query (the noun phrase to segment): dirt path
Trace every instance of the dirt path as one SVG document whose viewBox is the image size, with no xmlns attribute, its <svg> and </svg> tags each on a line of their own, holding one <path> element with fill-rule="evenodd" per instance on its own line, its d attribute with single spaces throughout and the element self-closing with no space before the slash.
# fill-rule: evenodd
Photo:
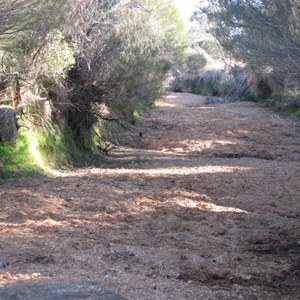
<svg viewBox="0 0 300 300">
<path fill-rule="evenodd" d="M 157 108 L 145 114 L 135 125 L 137 133 L 128 133 L 122 138 L 127 141 L 127 147 L 118 147 L 111 158 L 112 163 L 101 169 L 86 169 L 63 174 L 57 178 L 31 178 L 0 186 L 0 286 L 40 283 L 51 284 L 60 283 L 64 285 L 92 281 L 131 299 L 300 299 L 300 126 L 299 122 L 284 118 L 249 103 L 238 103 L 223 105 L 204 105 L 204 98 L 187 94 L 173 94 L 158 103 Z"/>
</svg>

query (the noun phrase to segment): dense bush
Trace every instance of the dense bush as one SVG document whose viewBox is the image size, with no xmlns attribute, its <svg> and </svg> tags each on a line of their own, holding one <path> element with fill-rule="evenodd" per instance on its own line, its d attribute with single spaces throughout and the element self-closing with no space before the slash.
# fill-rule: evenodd
<svg viewBox="0 0 300 300">
<path fill-rule="evenodd" d="M 263 72 L 271 71 L 284 73 L 290 76 L 297 76 L 300 72 L 300 37 L 299 33 L 300 29 L 300 9 L 298 0 L 263 0 L 259 1 L 251 0 L 240 1 L 212 0 L 207 6 L 202 6 L 202 10 L 208 17 L 212 23 L 211 32 L 225 49 L 229 51 L 232 56 L 237 59 L 245 62 Z"/>
<path fill-rule="evenodd" d="M 182 53 L 186 43 L 184 27 L 171 0 L 158 1 L 150 0 L 108 0 L 104 1 L 92 0 L 67 1 L 29 0 L 11 1 L 5 0 L 0 3 L 0 49 L 2 64 L 0 68 L 0 103 L 17 107 L 23 116 L 18 120 L 24 128 L 30 128 L 33 141 L 41 159 L 52 165 L 62 165 L 91 163 L 99 150 L 105 145 L 105 127 L 114 132 L 123 119 L 131 119 L 133 114 L 150 103 L 163 92 L 163 83 L 170 69 L 177 61 L 182 59 Z"/>
<path fill-rule="evenodd" d="M 170 90 L 175 91 L 173 92 L 191 91 L 196 84 L 197 86 L 197 79 L 207 62 L 207 61 L 204 55 L 196 49 L 191 48 L 187 48 L 184 53 L 182 59 L 174 66 L 172 70 L 171 75 L 169 86 Z"/>
<path fill-rule="evenodd" d="M 229 69 L 236 83 L 238 94 L 257 100 L 262 99 L 272 99 L 267 103 L 274 103 L 276 106 L 284 108 L 279 99 L 285 99 L 283 103 L 294 102 L 292 106 L 297 107 L 300 102 L 299 92 L 300 54 L 300 9 L 298 0 L 263 0 L 259 1 L 253 0 L 237 1 L 217 0 L 213 0 L 199 5 L 200 9 L 196 17 L 201 25 L 204 20 L 209 20 L 209 30 L 226 54 L 226 61 L 242 62 L 244 66 L 242 70 L 234 67 Z M 291 94 L 295 95 L 292 102 L 288 100 Z"/>
<path fill-rule="evenodd" d="M 180 56 L 185 45 L 184 28 L 176 10 L 172 5 L 171 1 L 166 0 L 159 2 L 151 0 L 133 1 L 120 1 L 110 2 L 110 5 L 94 0 L 82 1 L 72 8 L 69 18 L 79 21 L 66 26 L 65 33 L 75 46 L 76 64 L 69 74 L 72 90 L 70 98 L 75 108 L 70 112 L 68 120 L 71 127 L 75 132 L 75 137 L 78 143 L 83 144 L 83 139 L 87 136 L 86 132 L 97 126 L 97 122 L 101 120 L 101 112 L 93 113 L 99 104 L 105 104 L 110 110 L 114 118 L 131 118 L 137 103 L 141 102 L 145 103 L 153 101 L 162 91 L 164 81 L 171 66 Z M 83 113 L 79 113 L 78 107 Z"/>
</svg>

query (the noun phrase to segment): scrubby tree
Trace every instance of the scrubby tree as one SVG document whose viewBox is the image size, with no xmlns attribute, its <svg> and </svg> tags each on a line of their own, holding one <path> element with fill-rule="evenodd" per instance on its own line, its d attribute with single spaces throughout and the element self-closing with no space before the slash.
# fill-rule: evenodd
<svg viewBox="0 0 300 300">
<path fill-rule="evenodd" d="M 0 50 L 2 65 L 0 70 L 10 81 L 10 88 L 14 91 L 5 98 L 0 95 L 0 103 L 12 103 L 16 106 L 21 103 L 24 111 L 32 116 L 32 123 L 41 127 L 42 135 L 51 137 L 51 147 L 43 146 L 43 148 L 54 152 L 59 141 L 59 147 L 70 143 L 86 157 L 92 157 L 100 145 L 103 134 L 103 122 L 113 122 L 120 125 L 120 119 L 129 118 L 138 102 L 150 102 L 161 94 L 163 83 L 173 63 L 181 57 L 185 44 L 185 33 L 184 26 L 171 0 L 76 0 L 72 1 L 28 0 L 11 1 L 3 0 L 0 4 L 0 16 L 5 16 L 0 21 Z M 67 155 L 77 152 L 73 148 Z M 106 116 L 102 115 L 104 104 Z M 0 93 L 2 81 L 0 74 Z M 10 102 L 6 99 L 13 98 Z"/>
<path fill-rule="evenodd" d="M 63 23 L 68 2 L 59 0 L 54 2 L 46 0 L 37 1 L 35 0 L 23 0 L 13 1 L 3 0 L 0 4 L 0 57 L 1 61 L 0 70 L 0 103 L 12 104 L 17 107 L 22 100 L 21 97 L 21 91 L 25 84 L 30 88 L 36 90 L 37 86 L 36 78 L 47 69 L 54 75 L 58 73 L 62 68 L 53 71 L 53 59 L 50 63 L 50 52 L 57 40 L 54 36 L 59 36 L 58 28 Z M 66 58 L 60 54 L 62 59 Z M 55 69 L 59 61 L 59 59 L 56 64 Z"/>
<path fill-rule="evenodd" d="M 97 96 L 98 101 L 107 101 L 110 91 L 120 89 L 121 95 L 131 90 L 138 91 L 128 86 L 136 81 L 141 85 L 146 86 L 148 79 L 155 73 L 157 83 L 162 83 L 160 76 L 164 76 L 173 62 L 182 52 L 184 45 L 184 32 L 183 25 L 179 18 L 178 14 L 171 1 L 167 0 L 159 2 L 151 0 L 130 1 L 132 0 L 108 1 L 101 2 L 94 0 L 83 0 L 77 2 L 70 15 L 70 20 L 75 20 L 65 31 L 74 45 L 77 59 L 75 71 L 84 79 L 84 83 L 92 89 L 91 85 L 101 92 Z"/>
<path fill-rule="evenodd" d="M 8 72 L 27 72 L 29 66 L 41 51 L 43 47 L 47 44 L 47 35 L 53 30 L 57 29 L 62 23 L 64 19 L 64 13 L 68 3 L 67 1 L 56 1 L 54 2 L 46 0 L 37 1 L 33 0 L 27 0 L 15 1 L 3 0 L 0 5 L 0 48 L 4 55 L 3 61 Z"/>
<path fill-rule="evenodd" d="M 33 1 L 23 0 L 17 1 L 3 0 L 0 4 L 0 38 L 2 39 L 30 28 L 32 25 L 32 13 L 39 1 Z"/>
<path fill-rule="evenodd" d="M 211 32 L 225 49 L 236 59 L 247 63 L 262 72 L 280 72 L 293 77 L 299 77 L 300 71 L 300 5 L 298 0 L 245 0 L 241 1 L 213 0 L 208 3 L 203 3 L 199 5 L 200 10 L 207 15 L 212 24 Z"/>
<path fill-rule="evenodd" d="M 134 107 L 139 102 L 145 102 L 153 100 L 159 95 L 164 79 L 173 62 L 180 56 L 185 44 L 184 27 L 175 8 L 170 0 L 159 1 L 147 0 L 134 1 L 130 0 L 108 1 L 82 0 L 77 1 L 70 13 L 69 20 L 77 20 L 69 24 L 65 30 L 66 37 L 75 48 L 76 64 L 71 72 L 69 78 L 72 83 L 73 92 L 71 96 L 74 105 L 74 109 L 69 119 L 71 125 L 80 141 L 83 141 L 82 130 L 86 132 L 91 128 L 98 117 L 100 113 L 92 113 L 99 103 L 104 103 L 114 111 L 114 115 L 118 117 L 130 117 Z"/>
</svg>

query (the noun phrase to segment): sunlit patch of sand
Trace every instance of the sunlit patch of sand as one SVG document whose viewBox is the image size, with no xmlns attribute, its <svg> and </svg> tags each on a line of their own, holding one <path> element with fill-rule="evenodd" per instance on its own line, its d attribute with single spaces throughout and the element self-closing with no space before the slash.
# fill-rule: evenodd
<svg viewBox="0 0 300 300">
<path fill-rule="evenodd" d="M 8 284 L 14 284 L 18 282 L 30 281 L 40 279 L 46 278 L 40 274 L 42 273 L 27 273 L 29 274 L 23 273 L 15 273 L 7 271 L 0 274 L 0 287 L 5 285 Z"/>
<path fill-rule="evenodd" d="M 176 99 L 176 96 L 174 94 L 170 94 L 165 97 L 166 98 L 156 100 L 155 102 L 155 106 L 158 107 L 175 107 L 178 105 L 174 103 L 169 103 L 165 100 Z"/>
<path fill-rule="evenodd" d="M 170 202 L 172 205 L 176 205 L 182 207 L 203 210 L 201 211 L 216 212 L 226 212 L 245 213 L 249 213 L 246 211 L 235 207 L 218 205 L 213 203 L 214 200 L 212 198 L 205 194 L 200 194 L 192 191 L 182 190 L 181 189 L 177 191 L 178 195 L 178 196 L 173 198 Z"/>
<path fill-rule="evenodd" d="M 156 200 L 156 199 L 144 197 L 144 196 L 137 199 L 135 201 L 128 209 L 131 213 L 152 212 L 158 207 L 165 206 L 163 205 L 169 206 L 169 205 L 182 207 L 185 208 L 197 209 L 203 211 L 220 213 L 221 212 L 248 213 L 248 211 L 240 209 L 235 207 L 218 205 L 213 203 L 211 198 L 206 195 L 202 195 L 197 193 L 185 191 L 186 190 L 179 190 L 178 192 L 179 196 L 170 199 L 163 202 Z M 195 199 L 190 199 L 189 197 L 197 198 Z"/>
<path fill-rule="evenodd" d="M 250 167 L 218 166 L 213 166 L 207 165 L 209 166 L 193 167 L 171 167 L 167 168 L 145 169 L 128 169 L 124 168 L 118 169 L 91 169 L 91 174 L 102 174 L 104 173 L 109 175 L 118 174 L 133 174 L 137 175 L 141 174 L 148 175 L 193 175 L 201 174 L 212 173 L 225 173 L 242 172 L 246 172 L 254 169 Z M 81 176 L 79 172 L 77 175 Z"/>
<path fill-rule="evenodd" d="M 156 101 L 155 105 L 158 107 L 175 107 L 178 105 L 174 104 L 168 103 L 167 102 L 158 100 L 159 101 Z"/>
<path fill-rule="evenodd" d="M 146 212 L 150 212 L 155 211 L 155 207 L 161 205 L 161 202 L 142 196 L 135 200 L 131 209 L 131 212 L 136 212 L 141 213 L 141 212 L 145 213 Z"/>
<path fill-rule="evenodd" d="M 181 200 L 175 200 L 174 204 L 178 205 L 182 207 L 191 208 L 196 208 L 196 209 L 208 211 L 213 212 L 226 212 L 245 213 L 249 213 L 246 211 L 238 208 L 227 206 L 222 206 L 211 203 L 210 203 L 203 201 L 197 201 L 190 199 L 185 199 Z"/>
<path fill-rule="evenodd" d="M 173 152 L 176 153 L 186 152 L 199 151 L 206 149 L 212 149 L 217 148 L 221 146 L 237 145 L 237 143 L 233 141 L 227 140 L 194 140 L 188 139 L 190 140 L 182 140 L 179 144 L 183 146 L 182 147 L 172 148 Z M 239 144 L 241 144 L 240 141 Z"/>
</svg>

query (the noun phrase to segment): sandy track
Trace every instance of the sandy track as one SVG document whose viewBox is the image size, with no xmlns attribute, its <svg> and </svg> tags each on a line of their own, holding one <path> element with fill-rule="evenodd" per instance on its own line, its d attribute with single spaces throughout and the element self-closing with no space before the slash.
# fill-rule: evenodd
<svg viewBox="0 0 300 300">
<path fill-rule="evenodd" d="M 236 103 L 224 105 L 204 105 L 205 98 L 188 94 L 172 94 L 157 103 L 157 108 L 145 114 L 136 124 L 134 133 L 124 133 L 122 138 L 128 145 L 120 146 L 112 155 L 111 162 L 102 168 L 91 168 L 62 174 L 56 178 L 30 178 L 0 185 L 0 284 L 4 286 L 28 283 L 63 284 L 92 281 L 121 294 L 129 299 L 297 299 L 300 291 L 300 228 L 299 224 L 300 204 L 300 122 L 288 119 L 261 108 L 252 103 Z"/>
</svg>

